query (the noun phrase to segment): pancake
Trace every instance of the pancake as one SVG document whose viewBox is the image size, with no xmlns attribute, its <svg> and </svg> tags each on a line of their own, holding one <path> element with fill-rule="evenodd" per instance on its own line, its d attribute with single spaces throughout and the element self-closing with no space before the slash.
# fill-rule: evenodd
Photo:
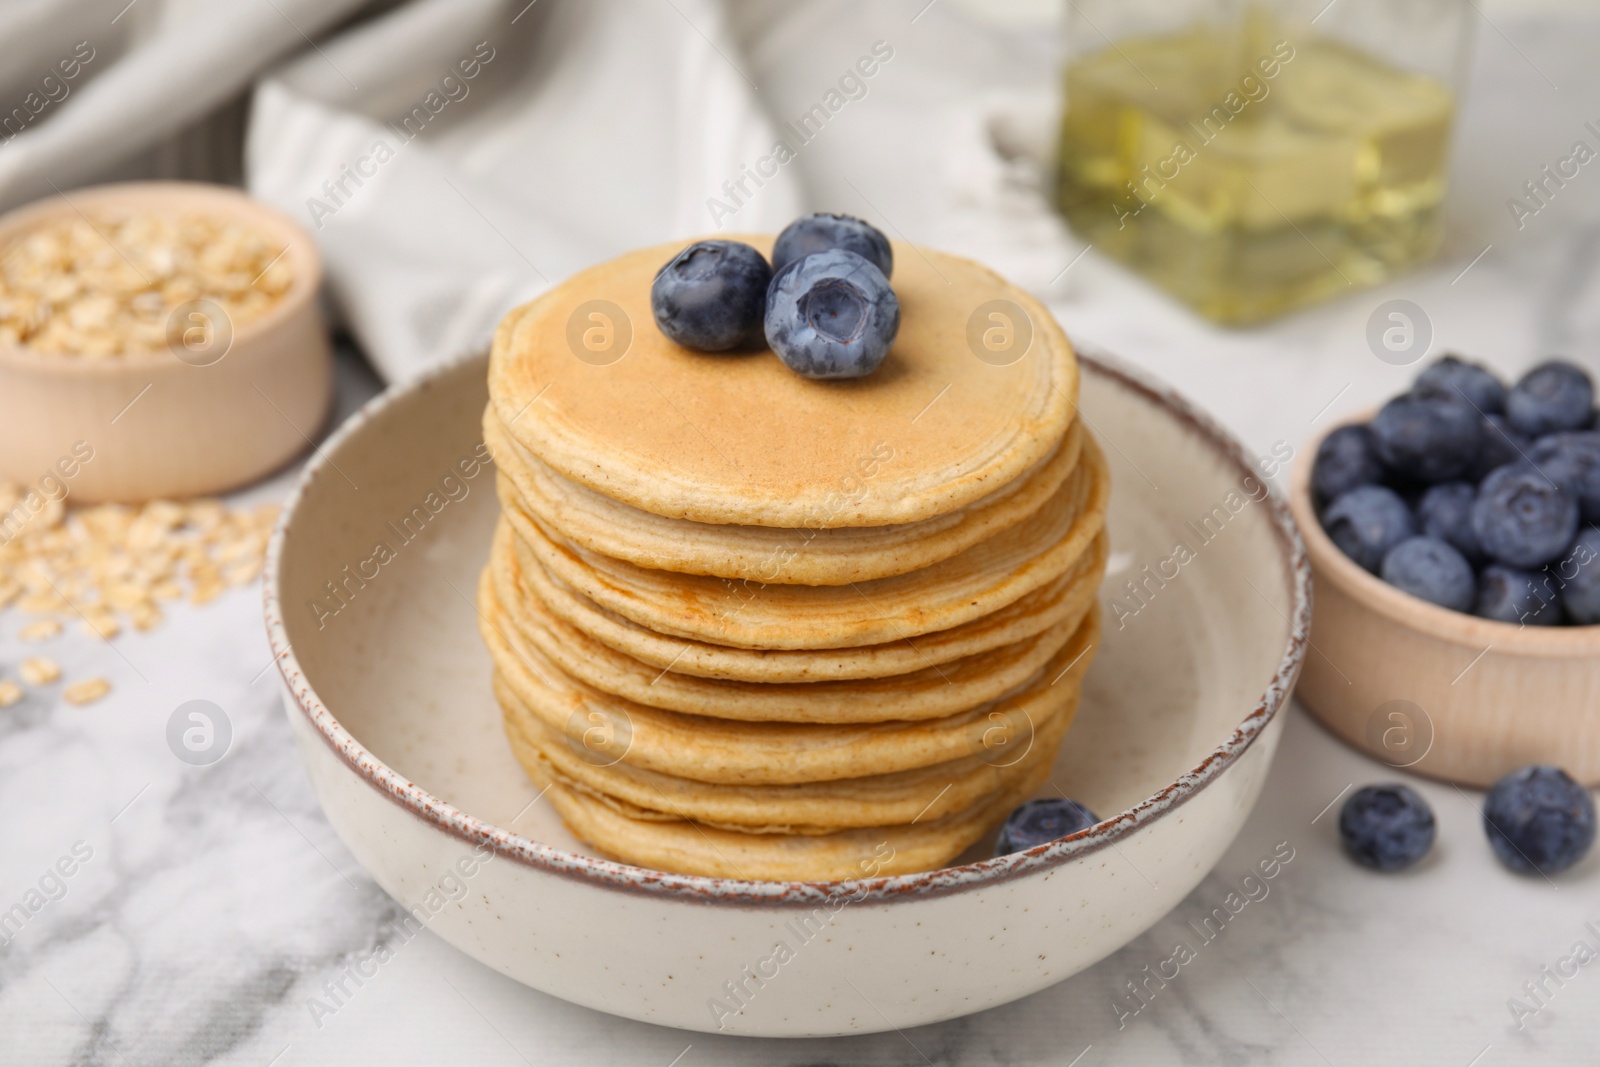
<svg viewBox="0 0 1600 1067">
<path fill-rule="evenodd" d="M 1092 595 L 1073 600 L 1082 608 L 1038 635 L 998 649 L 907 674 L 878 679 L 784 684 L 767 684 L 703 678 L 655 668 L 624 655 L 578 631 L 548 612 L 534 597 L 521 604 L 526 617 L 511 621 L 521 637 L 533 644 L 568 675 L 596 689 L 655 707 L 718 718 L 752 721 L 819 722 L 868 722 L 938 718 L 998 698 L 1033 677 L 1062 647 L 1093 604 Z"/>
<path fill-rule="evenodd" d="M 1108 551 L 1104 534 L 1096 538 L 1082 558 L 1059 581 L 985 617 L 948 630 L 885 644 L 839 649 L 809 650 L 762 650 L 733 648 L 657 634 L 602 609 L 549 576 L 514 538 L 503 518 L 490 563 L 507 610 L 523 615 L 521 604 L 531 596 L 568 624 L 617 651 L 656 668 L 702 677 L 780 683 L 882 678 L 922 670 L 1000 648 L 1037 635 L 1064 620 L 1097 591 Z"/>
<path fill-rule="evenodd" d="M 560 537 L 594 553 L 657 570 L 768 583 L 830 586 L 869 581 L 914 571 L 949 558 L 1020 523 L 1044 505 L 1076 469 L 1084 436 L 1081 423 L 1075 420 L 1061 445 L 1036 467 L 971 505 L 933 518 L 892 527 L 804 529 L 701 523 L 664 518 L 609 498 L 557 474 L 505 433 L 492 404 L 484 416 L 485 440 L 496 457 L 502 499 L 535 516 Z"/>
<path fill-rule="evenodd" d="M 729 830 L 684 819 L 664 820 L 649 817 L 614 800 L 600 798 L 569 787 L 552 774 L 533 751 L 524 765 L 536 785 L 549 787 L 545 795 L 571 831 L 607 856 L 642 867 L 703 876 L 752 880 L 792 880 L 827 881 L 911 873 L 943 867 L 989 833 L 1007 813 L 1041 787 L 1050 777 L 1051 763 L 1042 759 L 1009 789 L 983 803 L 936 820 L 847 830 L 821 835 L 758 834 Z"/>
<path fill-rule="evenodd" d="M 965 809 L 1007 789 L 1028 772 L 1039 758 L 1052 758 L 1072 718 L 1070 708 L 1037 724 L 1033 741 L 1036 749 L 1016 760 L 1003 761 L 980 754 L 923 768 L 868 777 L 783 785 L 722 785 L 683 779 L 635 767 L 623 761 L 598 767 L 578 754 L 565 735 L 530 717 L 507 718 L 506 729 L 521 759 L 520 744 L 534 748 L 562 783 L 594 796 L 620 800 L 643 815 L 664 819 L 685 818 L 709 825 L 748 832 L 818 834 L 851 828 L 937 819 Z M 1076 677 L 1060 681 L 1074 708 L 1079 695 Z"/>
<path fill-rule="evenodd" d="M 493 341 L 489 373 L 490 399 L 509 434 L 557 473 L 610 498 L 659 516 L 703 522 L 791 528 L 877 527 L 921 521 L 971 505 L 1035 467 L 1057 447 L 1075 416 L 1079 379 L 1074 353 L 1059 326 L 1037 300 L 971 260 L 897 243 L 894 285 L 902 312 L 900 331 L 883 365 L 869 377 L 846 381 L 815 381 L 790 372 L 770 351 L 713 355 L 681 349 L 655 328 L 650 307 L 651 282 L 657 270 L 684 246 L 678 241 L 629 253 L 580 273 L 504 318 Z M 981 346 L 966 339 L 1007 324 L 1026 348 L 1013 362 L 980 358 Z M 752 236 L 749 242 L 766 253 L 772 239 Z"/>
<path fill-rule="evenodd" d="M 757 584 L 646 569 L 556 541 L 535 520 L 511 506 L 504 512 L 520 539 L 550 576 L 603 609 L 656 633 L 739 648 L 771 650 L 834 649 L 881 644 L 950 629 L 991 614 L 1055 580 L 1072 567 L 1103 528 L 1110 476 L 1093 441 L 1084 445 L 1081 467 L 1034 515 L 1001 534 L 931 567 L 847 587 Z"/>
<path fill-rule="evenodd" d="M 496 666 L 497 696 L 509 720 L 535 719 L 572 739 L 594 763 L 622 762 L 662 774 L 720 784 L 759 785 L 819 782 L 897 772 L 999 751 L 1008 744 L 1033 738 L 1038 723 L 1075 705 L 1074 693 L 1061 687 L 1072 680 L 1069 668 L 1085 666 L 1097 637 L 1097 621 L 1092 615 L 1049 664 L 1024 686 L 1005 697 L 941 719 L 858 724 L 755 723 L 707 718 L 654 708 L 604 693 L 569 677 L 508 626 L 488 580 L 480 586 L 480 629 Z"/>
</svg>

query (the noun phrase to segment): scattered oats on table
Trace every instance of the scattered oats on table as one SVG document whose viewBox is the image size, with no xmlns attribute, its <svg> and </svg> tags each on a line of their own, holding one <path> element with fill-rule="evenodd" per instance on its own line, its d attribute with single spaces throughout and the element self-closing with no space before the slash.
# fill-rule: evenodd
<svg viewBox="0 0 1600 1067">
<path fill-rule="evenodd" d="M 0 481 L 0 610 L 9 605 L 28 613 L 52 616 L 26 625 L 23 633 L 60 633 L 62 617 L 78 619 L 83 631 L 109 639 L 131 626 L 144 632 L 161 624 L 165 614 L 161 602 L 184 598 L 201 605 L 230 586 L 253 580 L 259 572 L 278 509 L 274 504 L 235 510 L 209 498 L 186 502 L 157 501 L 138 506 L 105 504 L 65 509 L 56 500 L 53 507 L 35 508 L 23 503 L 28 491 Z"/>
<path fill-rule="evenodd" d="M 22 661 L 18 668 L 19 674 L 24 682 L 31 686 L 40 686 L 56 682 L 61 676 L 61 669 L 56 662 L 45 657 L 31 657 Z"/>
<path fill-rule="evenodd" d="M 14 681 L 4 679 L 0 684 L 0 708 L 9 707 L 19 702 L 24 697 L 24 691 L 21 686 Z"/>
<path fill-rule="evenodd" d="M 109 682 L 103 678 L 94 678 L 68 685 L 63 692 L 64 698 L 70 703 L 76 705 L 84 705 L 99 700 L 110 692 L 111 687 Z"/>
<path fill-rule="evenodd" d="M 18 236 L 0 251 L 0 342 L 71 358 L 100 359 L 165 348 L 171 311 L 187 301 L 207 298 L 224 308 L 235 329 L 260 317 L 277 304 L 292 286 L 293 274 L 283 252 L 269 235 L 231 219 L 202 213 L 114 213 L 101 211 L 90 217 L 78 216 L 47 222 Z"/>
<path fill-rule="evenodd" d="M 50 618 L 35 621 L 22 627 L 18 634 L 20 640 L 28 642 L 39 642 L 47 640 L 60 634 L 63 628 L 58 620 Z"/>
<path fill-rule="evenodd" d="M 108 608 L 92 607 L 85 610 L 82 626 L 88 634 L 108 640 L 121 632 L 121 625 L 115 613 Z"/>
</svg>

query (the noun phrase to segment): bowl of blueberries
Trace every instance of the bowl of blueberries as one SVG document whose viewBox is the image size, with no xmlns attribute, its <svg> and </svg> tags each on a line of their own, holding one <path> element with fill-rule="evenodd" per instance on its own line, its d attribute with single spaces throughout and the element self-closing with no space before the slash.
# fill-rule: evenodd
<svg viewBox="0 0 1600 1067">
<path fill-rule="evenodd" d="M 1315 595 L 1311 645 L 1297 695 L 1334 732 L 1392 765 L 1458 783 L 1487 787 L 1521 766 L 1559 763 L 1580 783 L 1600 782 L 1600 438 L 1593 381 L 1586 369 L 1563 359 L 1539 363 L 1511 385 L 1477 363 L 1447 355 L 1423 369 L 1409 391 L 1388 401 L 1374 415 L 1335 427 L 1312 444 L 1314 462 L 1297 470 L 1290 497 L 1314 569 Z"/>
</svg>

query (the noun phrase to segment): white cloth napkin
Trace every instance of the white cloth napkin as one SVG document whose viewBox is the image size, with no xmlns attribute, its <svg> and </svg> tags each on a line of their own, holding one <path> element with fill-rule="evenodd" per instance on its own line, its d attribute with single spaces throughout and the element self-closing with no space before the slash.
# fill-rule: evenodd
<svg viewBox="0 0 1600 1067">
<path fill-rule="evenodd" d="M 226 155 L 237 152 L 236 118 L 225 106 L 247 91 L 261 71 L 287 54 L 311 47 L 310 41 L 367 0 L 12 0 L 0 5 L 0 207 L 9 208 L 42 197 L 59 195 L 78 185 L 129 176 L 215 176 L 231 170 Z"/>
<path fill-rule="evenodd" d="M 250 190 L 311 228 L 327 260 L 331 292 L 339 310 L 385 377 L 397 380 L 437 360 L 484 346 L 505 311 L 580 268 L 632 247 L 710 231 L 708 193 L 768 152 L 777 134 L 738 68 L 720 6 L 707 0 L 612 0 L 590 4 L 489 0 L 417 0 L 380 19 L 360 25 L 271 73 L 256 90 L 247 153 Z M 755 231 L 778 228 L 798 212 L 801 200 L 794 175 L 780 170 L 737 215 L 738 226 Z"/>
</svg>

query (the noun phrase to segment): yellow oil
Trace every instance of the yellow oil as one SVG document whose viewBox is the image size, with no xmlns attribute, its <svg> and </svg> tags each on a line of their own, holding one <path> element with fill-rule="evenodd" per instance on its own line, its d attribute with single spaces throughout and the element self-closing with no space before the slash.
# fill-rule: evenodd
<svg viewBox="0 0 1600 1067">
<path fill-rule="evenodd" d="M 1058 187 L 1059 205 L 1078 235 L 1141 272 L 1212 320 L 1243 325 L 1381 279 L 1437 250 L 1455 94 L 1441 81 L 1404 71 L 1328 37 L 1285 33 L 1258 19 L 1241 29 L 1199 28 L 1157 36 L 1126 38 L 1068 65 Z"/>
</svg>

